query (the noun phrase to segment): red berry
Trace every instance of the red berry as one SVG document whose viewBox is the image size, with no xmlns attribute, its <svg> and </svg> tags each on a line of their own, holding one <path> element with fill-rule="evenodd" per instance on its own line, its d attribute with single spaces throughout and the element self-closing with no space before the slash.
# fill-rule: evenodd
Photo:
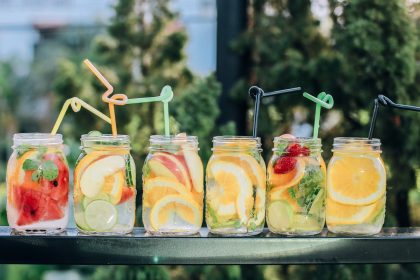
<svg viewBox="0 0 420 280">
<path fill-rule="evenodd" d="M 304 156 L 309 156 L 310 154 L 310 149 L 308 147 L 302 146 L 301 149 L 301 154 Z"/>
<path fill-rule="evenodd" d="M 289 145 L 286 150 L 288 156 L 293 157 L 299 156 L 301 154 L 301 150 L 302 148 L 299 144 L 295 143 L 290 145 Z"/>
<path fill-rule="evenodd" d="M 299 156 L 309 156 L 310 154 L 310 150 L 308 147 L 302 146 L 296 143 L 289 145 L 286 150 L 288 156 L 294 157 Z"/>
<path fill-rule="evenodd" d="M 285 156 L 287 157 L 280 157 L 277 161 L 274 166 L 274 173 L 279 174 L 285 174 L 290 172 L 295 168 L 297 160 L 293 157 Z"/>
</svg>

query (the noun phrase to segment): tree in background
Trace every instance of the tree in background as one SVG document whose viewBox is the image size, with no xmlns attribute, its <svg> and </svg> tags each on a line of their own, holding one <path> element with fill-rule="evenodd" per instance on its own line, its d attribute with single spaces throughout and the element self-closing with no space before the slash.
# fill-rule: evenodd
<svg viewBox="0 0 420 280">
<path fill-rule="evenodd" d="M 250 53 L 250 58 L 247 76 L 238 83 L 232 94 L 236 98 L 249 98 L 247 94 L 248 87 L 255 84 L 267 91 L 297 86 L 301 86 L 305 91 L 315 94 L 322 90 L 327 90 L 331 93 L 335 93 L 335 88 L 330 85 L 328 75 L 335 72 L 339 63 L 335 54 L 331 52 L 328 39 L 321 34 L 318 21 L 313 17 L 311 10 L 311 2 L 306 0 L 282 1 L 263 0 L 249 2 L 249 22 L 247 31 L 232 45 L 239 54 Z M 310 105 L 301 95 L 292 95 L 279 98 L 271 98 L 261 105 L 259 135 L 266 139 L 265 146 L 266 152 L 272 148 L 272 137 L 288 132 L 293 120 L 293 114 L 292 110 L 295 106 L 300 104 L 305 106 Z M 254 110 L 251 109 L 248 119 L 248 127 L 250 132 L 251 126 L 250 118 Z M 321 137 L 326 135 L 321 133 Z"/>
</svg>

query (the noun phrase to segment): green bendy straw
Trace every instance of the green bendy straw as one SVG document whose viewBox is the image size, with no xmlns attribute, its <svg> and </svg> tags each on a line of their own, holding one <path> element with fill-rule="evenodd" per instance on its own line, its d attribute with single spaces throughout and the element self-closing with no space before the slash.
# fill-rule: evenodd
<svg viewBox="0 0 420 280">
<path fill-rule="evenodd" d="M 317 97 L 315 97 L 304 91 L 303 96 L 306 98 L 316 103 L 315 117 L 313 133 L 313 137 L 314 139 L 318 138 L 318 136 L 320 120 L 321 107 L 325 108 L 326 109 L 330 109 L 333 107 L 334 103 L 333 97 L 331 95 L 327 94 L 324 92 L 319 93 Z"/>
<path fill-rule="evenodd" d="M 172 88 L 168 85 L 167 85 L 163 87 L 159 96 L 153 97 L 136 98 L 128 99 L 126 104 L 137 104 L 142 103 L 159 102 L 163 102 L 164 110 L 164 118 L 165 136 L 169 136 L 170 135 L 169 128 L 169 108 L 168 104 L 173 98 L 173 93 Z"/>
</svg>

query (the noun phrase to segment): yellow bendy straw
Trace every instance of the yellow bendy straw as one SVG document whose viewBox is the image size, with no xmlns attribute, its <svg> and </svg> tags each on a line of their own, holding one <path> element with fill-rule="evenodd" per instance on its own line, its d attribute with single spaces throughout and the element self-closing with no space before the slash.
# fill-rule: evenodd
<svg viewBox="0 0 420 280">
<path fill-rule="evenodd" d="M 111 124 L 111 119 L 107 116 L 82 100 L 76 97 L 73 97 L 69 99 L 64 103 L 59 115 L 57 119 L 51 132 L 52 136 L 56 134 L 60 126 L 67 111 L 69 106 L 71 106 L 72 110 L 75 112 L 79 112 L 82 106 L 84 108 L 105 121 Z"/>
<path fill-rule="evenodd" d="M 90 70 L 107 89 L 102 96 L 102 101 L 108 104 L 110 115 L 111 125 L 113 137 L 117 135 L 117 129 L 114 105 L 125 105 L 127 102 L 127 96 L 123 94 L 115 94 L 110 97 L 113 92 L 113 87 L 92 63 L 88 59 L 84 59 L 84 63 Z"/>
</svg>

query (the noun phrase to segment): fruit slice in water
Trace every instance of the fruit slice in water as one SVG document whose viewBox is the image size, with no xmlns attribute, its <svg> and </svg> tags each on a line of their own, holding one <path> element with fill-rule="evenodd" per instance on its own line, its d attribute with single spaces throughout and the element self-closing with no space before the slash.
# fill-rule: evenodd
<svg viewBox="0 0 420 280">
<path fill-rule="evenodd" d="M 183 152 L 185 160 L 185 161 L 188 168 L 192 183 L 194 188 L 196 192 L 201 193 L 203 192 L 203 182 L 204 174 L 202 161 L 196 152 L 190 151 L 186 149 L 185 148 Z"/>
<path fill-rule="evenodd" d="M 92 230 L 96 231 L 101 232 L 109 230 L 116 224 L 117 220 L 117 211 L 113 204 L 103 200 L 95 200 L 88 204 L 85 210 L 85 219 L 86 223 Z"/>
<path fill-rule="evenodd" d="M 287 173 L 283 174 L 276 174 L 273 169 L 272 164 L 269 165 L 269 171 L 268 169 L 269 176 L 268 176 L 270 184 L 276 188 L 287 188 L 295 185 L 299 183 L 299 181 L 303 178 L 305 171 L 305 161 L 302 159 L 297 157 L 296 159 L 296 163 L 295 168 L 291 171 Z"/>
<path fill-rule="evenodd" d="M 186 167 L 183 163 L 174 156 L 167 153 L 155 153 L 152 158 L 148 162 L 152 173 L 156 176 L 166 177 L 177 180 L 182 184 L 186 186 L 187 190 L 190 191 L 191 189 L 191 184 Z"/>
<path fill-rule="evenodd" d="M 344 225 L 361 224 L 366 223 L 372 219 L 385 205 L 385 196 L 373 204 L 360 206 L 347 205 L 338 203 L 331 199 L 327 198 L 326 211 L 327 223 L 330 225 Z"/>
<path fill-rule="evenodd" d="M 233 163 L 243 168 L 251 180 L 252 184 L 257 187 L 265 188 L 266 184 L 265 170 L 261 166 L 255 158 L 247 154 L 239 154 L 225 153 L 216 156 L 216 159 L 219 160 Z"/>
<path fill-rule="evenodd" d="M 297 199 L 292 197 L 290 193 L 292 188 L 274 188 L 269 193 L 269 197 L 270 201 L 281 200 L 288 203 L 291 208 L 295 211 L 299 211 L 301 207 L 299 205 L 297 202 Z M 297 188 L 293 188 L 292 189 L 296 189 Z"/>
<path fill-rule="evenodd" d="M 351 205 L 365 205 L 370 204 L 378 200 L 384 195 L 386 188 L 386 178 L 384 166 L 381 161 L 374 157 L 369 156 L 351 157 L 348 156 L 344 157 L 335 157 L 330 163 L 328 170 L 329 173 L 327 185 L 328 189 L 328 196 L 333 200 L 339 203 Z"/>
<path fill-rule="evenodd" d="M 144 189 L 144 194 L 145 201 L 148 205 L 152 206 L 159 200 L 163 198 L 168 195 L 175 194 L 180 194 L 190 196 L 190 194 L 187 190 L 186 187 L 177 180 L 169 178 L 161 177 L 156 177 L 145 181 Z"/>
<path fill-rule="evenodd" d="M 104 186 L 106 177 L 115 173 L 125 168 L 125 161 L 123 156 L 116 155 L 112 155 L 100 159 L 94 162 L 85 169 L 81 175 L 80 184 L 81 190 L 84 195 L 88 197 L 93 197 L 97 195 L 101 190 Z"/>
<path fill-rule="evenodd" d="M 242 222 L 248 221 L 250 211 L 253 205 L 253 200 L 252 195 L 253 193 L 251 180 L 242 168 L 235 164 L 223 161 L 215 161 L 210 166 L 211 173 L 213 174 L 216 185 L 215 188 L 218 193 L 213 198 L 218 200 L 216 204 L 228 206 L 231 203 L 235 203 L 238 216 Z"/>
<path fill-rule="evenodd" d="M 120 199 L 121 199 L 123 187 L 125 184 L 125 176 L 124 171 L 120 171 L 112 175 L 105 177 L 104 187 L 103 185 L 102 191 L 110 196 L 110 202 L 115 205 L 115 204 L 119 203 Z"/>
<path fill-rule="evenodd" d="M 293 210 L 287 202 L 280 200 L 279 201 L 275 201 L 271 203 L 268 207 L 267 216 L 268 223 L 273 229 L 278 230 L 284 230 L 288 229 L 292 226 L 293 220 Z"/>
<path fill-rule="evenodd" d="M 323 189 L 322 190 L 321 188 L 316 197 L 313 201 L 310 209 L 309 212 L 310 215 L 319 216 L 319 214 L 323 212 L 324 211 L 322 211 L 325 206 L 325 193 Z"/>
<path fill-rule="evenodd" d="M 136 191 L 134 187 L 129 187 L 125 186 L 124 188 L 123 186 L 122 195 L 120 201 L 118 202 L 119 204 L 123 203 L 127 201 L 133 196 L 134 196 L 135 192 Z"/>
<path fill-rule="evenodd" d="M 199 225 L 201 220 L 201 210 L 198 204 L 193 200 L 189 197 L 182 195 L 168 195 L 156 202 L 156 203 L 152 208 L 150 214 L 150 218 L 151 226 L 156 230 L 158 230 L 166 225 L 169 221 L 172 216 L 176 214 L 178 215 L 187 222 L 193 225 Z"/>
<path fill-rule="evenodd" d="M 83 204 L 83 209 L 86 209 L 89 204 L 93 201 L 98 200 L 103 200 L 109 202 L 110 200 L 110 196 L 105 193 L 99 193 L 99 194 L 92 198 L 84 197 L 83 199 L 82 206 Z"/>
</svg>

